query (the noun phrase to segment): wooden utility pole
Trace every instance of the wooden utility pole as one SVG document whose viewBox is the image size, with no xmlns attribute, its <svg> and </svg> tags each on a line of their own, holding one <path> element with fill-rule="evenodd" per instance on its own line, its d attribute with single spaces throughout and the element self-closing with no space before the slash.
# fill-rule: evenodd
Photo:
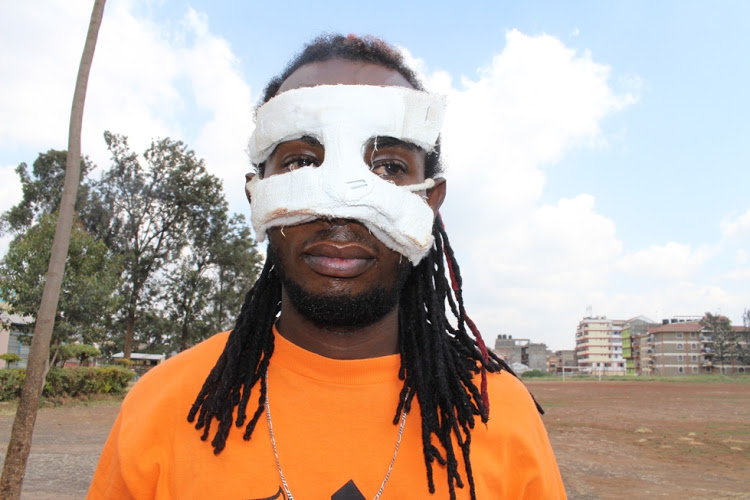
<svg viewBox="0 0 750 500">
<path fill-rule="evenodd" d="M 32 437 L 47 367 L 50 344 L 71 235 L 75 203 L 80 180 L 81 148 L 81 136 L 83 113 L 88 80 L 106 0 L 95 0 L 85 44 L 77 77 L 70 118 L 66 171 L 59 213 L 46 280 L 38 313 L 26 371 L 26 376 L 14 421 L 0 481 L 0 498 L 7 500 L 19 500 L 31 445 Z"/>
</svg>

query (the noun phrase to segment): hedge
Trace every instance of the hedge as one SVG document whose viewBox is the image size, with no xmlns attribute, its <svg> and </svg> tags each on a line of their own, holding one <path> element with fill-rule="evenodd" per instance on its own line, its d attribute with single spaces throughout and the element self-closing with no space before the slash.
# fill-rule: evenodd
<svg viewBox="0 0 750 500">
<path fill-rule="evenodd" d="M 80 367 L 64 368 L 54 367 L 49 370 L 44 385 L 43 396 L 48 397 L 68 396 L 73 397 L 95 394 L 123 394 L 127 389 L 127 385 L 135 375 L 132 371 L 117 366 L 106 366 L 104 367 Z M 0 369 L 0 401 L 8 401 L 19 397 L 25 377 L 25 369 Z"/>
<path fill-rule="evenodd" d="M 549 378 L 554 376 L 553 374 L 540 370 L 530 370 L 521 374 L 521 378 Z"/>
</svg>

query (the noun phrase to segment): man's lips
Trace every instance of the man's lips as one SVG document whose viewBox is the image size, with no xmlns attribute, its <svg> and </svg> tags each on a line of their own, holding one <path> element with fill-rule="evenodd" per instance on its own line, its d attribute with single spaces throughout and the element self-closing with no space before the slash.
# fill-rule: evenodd
<svg viewBox="0 0 750 500">
<path fill-rule="evenodd" d="M 321 242 L 305 248 L 302 257 L 305 262 L 314 272 L 326 276 L 340 278 L 353 278 L 362 274 L 376 264 L 375 253 L 370 249 L 355 243 Z"/>
</svg>

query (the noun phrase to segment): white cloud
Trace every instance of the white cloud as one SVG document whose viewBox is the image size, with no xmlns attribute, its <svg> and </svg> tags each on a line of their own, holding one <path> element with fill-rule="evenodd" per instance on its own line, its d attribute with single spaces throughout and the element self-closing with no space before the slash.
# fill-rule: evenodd
<svg viewBox="0 0 750 500">
<path fill-rule="evenodd" d="M 507 46 L 485 67 L 479 68 L 477 77 L 462 77 L 457 88 L 450 76 L 441 71 L 430 73 L 425 63 L 406 54 L 430 89 L 448 94 L 450 104 L 442 137 L 449 184 L 444 213 L 447 227 L 465 272 L 467 308 L 485 330 L 488 343 L 500 332 L 529 337 L 560 347 L 572 344 L 572 332 L 585 307 L 604 294 L 612 264 L 623 251 L 613 221 L 595 210 L 595 197 L 586 193 L 548 205 L 539 204 L 546 180 L 545 171 L 573 148 L 607 148 L 607 138 L 600 127 L 604 117 L 621 110 L 637 101 L 636 93 L 617 94 L 609 85 L 610 67 L 594 62 L 588 52 L 578 53 L 551 36 L 527 36 L 513 29 L 506 34 Z"/>
<path fill-rule="evenodd" d="M 741 267 L 730 270 L 726 273 L 725 277 L 730 280 L 735 281 L 746 283 L 750 283 L 750 267 Z"/>
<path fill-rule="evenodd" d="M 750 208 L 742 214 L 731 214 L 723 219 L 720 224 L 723 237 L 730 238 L 745 235 L 750 235 Z"/>
<path fill-rule="evenodd" d="M 735 258 L 736 262 L 740 264 L 744 264 L 748 262 L 749 258 L 748 253 L 745 249 L 738 249 L 735 255 Z"/>
<path fill-rule="evenodd" d="M 665 278 L 675 280 L 687 279 L 696 273 L 705 263 L 711 257 L 716 254 L 718 248 L 705 246 L 693 251 L 691 245 L 670 242 L 665 245 L 653 245 L 646 249 L 625 255 L 616 265 L 617 270 L 640 279 Z"/>
</svg>

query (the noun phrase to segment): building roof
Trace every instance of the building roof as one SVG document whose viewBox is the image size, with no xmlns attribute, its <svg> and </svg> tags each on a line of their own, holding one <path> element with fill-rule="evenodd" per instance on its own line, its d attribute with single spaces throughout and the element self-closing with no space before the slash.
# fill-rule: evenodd
<svg viewBox="0 0 750 500">
<path fill-rule="evenodd" d="M 4 323 L 7 322 L 17 325 L 25 325 L 30 324 L 34 322 L 34 318 L 30 316 L 24 316 L 16 314 L 9 314 L 5 312 L 0 312 L 0 322 Z"/>
<path fill-rule="evenodd" d="M 699 322 L 677 322 L 650 328 L 648 330 L 649 333 L 658 333 L 681 332 L 699 332 L 702 328 Z"/>
<path fill-rule="evenodd" d="M 657 323 L 644 315 L 640 315 L 635 317 L 634 317 L 627 320 L 625 321 L 629 323 L 634 321 L 639 320 L 646 323 L 652 323 L 650 324 Z"/>
<path fill-rule="evenodd" d="M 131 359 L 152 360 L 163 360 L 167 357 L 163 354 L 158 354 L 136 353 L 131 353 Z M 120 352 L 113 355 L 112 354 L 112 358 L 123 358 L 125 353 Z"/>
<path fill-rule="evenodd" d="M 660 333 L 683 332 L 698 332 L 702 330 L 702 327 L 699 322 L 678 322 L 647 329 L 649 333 Z M 732 326 L 732 330 L 735 332 L 742 332 L 746 331 L 745 326 Z"/>
</svg>

